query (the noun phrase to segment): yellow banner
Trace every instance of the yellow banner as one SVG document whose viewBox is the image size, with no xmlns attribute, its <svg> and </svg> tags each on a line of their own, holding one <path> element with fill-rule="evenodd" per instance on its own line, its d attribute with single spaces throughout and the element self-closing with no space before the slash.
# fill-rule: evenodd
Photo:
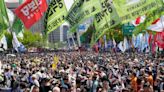
<svg viewBox="0 0 164 92">
<path fill-rule="evenodd" d="M 54 61 L 52 65 L 52 69 L 56 70 L 58 62 L 59 62 L 59 58 L 56 56 L 54 56 Z"/>
</svg>

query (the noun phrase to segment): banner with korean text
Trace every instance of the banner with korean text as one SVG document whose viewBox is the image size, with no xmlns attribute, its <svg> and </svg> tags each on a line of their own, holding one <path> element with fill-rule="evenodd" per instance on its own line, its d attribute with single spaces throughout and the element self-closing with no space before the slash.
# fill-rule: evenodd
<svg viewBox="0 0 164 92">
<path fill-rule="evenodd" d="M 162 6 L 161 1 L 162 0 L 113 0 L 114 6 L 115 6 L 119 16 L 120 16 L 122 23 L 126 23 L 131 21 L 132 20 L 133 20 L 139 16 L 144 15 L 147 13 L 152 11 L 156 9 L 160 6 Z"/>
<path fill-rule="evenodd" d="M 88 18 L 90 18 L 90 17 L 95 15 L 96 14 L 101 11 L 101 5 L 99 0 L 76 0 L 72 7 L 71 7 L 70 11 L 67 16 L 66 19 L 69 23 L 71 28 L 70 28 L 72 32 L 76 30 L 77 26 Z"/>
<path fill-rule="evenodd" d="M 43 14 L 47 9 L 48 6 L 47 5 L 46 0 L 26 0 L 24 3 L 15 10 L 16 15 L 21 19 L 25 26 L 25 27 L 29 29 L 33 24 L 40 20 L 40 19 L 43 15 Z"/>
<path fill-rule="evenodd" d="M 67 15 L 67 10 L 65 5 L 64 0 L 52 0 L 49 6 L 48 10 L 46 14 L 45 21 L 45 25 L 46 33 L 49 33 L 53 31 L 59 27 L 62 23 L 64 23 L 66 15 Z"/>
<path fill-rule="evenodd" d="M 95 36 L 92 40 L 91 44 L 92 43 L 95 43 L 100 37 L 104 35 L 104 33 L 105 33 L 110 30 L 110 28 L 114 27 L 120 23 L 120 20 L 115 8 L 111 2 L 109 1 L 111 0 L 100 0 L 102 8 L 101 12 L 97 13 L 94 18 L 95 18 L 94 23 L 96 30 L 96 31 L 93 36 Z M 95 38 L 97 39 L 94 39 Z"/>
</svg>

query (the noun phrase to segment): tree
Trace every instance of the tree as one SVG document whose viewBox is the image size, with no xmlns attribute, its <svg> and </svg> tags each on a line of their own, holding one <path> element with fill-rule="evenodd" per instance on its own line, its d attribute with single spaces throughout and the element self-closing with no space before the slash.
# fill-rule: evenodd
<svg viewBox="0 0 164 92">
<path fill-rule="evenodd" d="M 26 29 L 23 34 L 24 36 L 24 38 L 23 39 L 19 39 L 20 41 L 21 43 L 22 41 L 22 45 L 23 44 L 27 47 L 37 47 L 41 45 L 40 43 L 42 42 L 42 36 L 38 33 L 33 33 L 30 31 Z"/>
</svg>

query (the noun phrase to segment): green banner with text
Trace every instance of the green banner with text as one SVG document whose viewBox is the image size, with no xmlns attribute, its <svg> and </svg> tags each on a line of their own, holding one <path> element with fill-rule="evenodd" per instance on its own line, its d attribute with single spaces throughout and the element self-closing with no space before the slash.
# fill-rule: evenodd
<svg viewBox="0 0 164 92">
<path fill-rule="evenodd" d="M 76 31 L 77 26 L 88 18 L 90 18 L 90 17 L 95 15 L 96 14 L 101 11 L 101 5 L 99 1 L 100 0 L 76 0 L 72 7 L 71 7 L 70 11 L 67 16 L 66 19 L 69 23 L 70 25 L 70 30 L 73 31 L 71 32 Z"/>
<path fill-rule="evenodd" d="M 95 18 L 94 23 L 96 30 L 96 31 L 93 36 L 94 36 L 91 43 L 94 43 L 95 42 L 102 36 L 111 28 L 114 27 L 120 23 L 120 19 L 116 11 L 116 10 L 113 5 L 110 1 L 111 0 L 100 0 L 102 7 L 102 11 L 96 14 L 94 18 Z"/>
<path fill-rule="evenodd" d="M 147 13 L 152 11 L 156 9 L 160 6 L 162 6 L 161 1 L 162 0 L 113 0 L 114 6 L 115 6 L 119 16 L 120 16 L 122 23 L 126 23 L 129 22 L 134 19 L 138 17 L 138 16 L 145 15 Z"/>
<path fill-rule="evenodd" d="M 65 18 L 67 14 L 68 13 L 65 5 L 64 0 L 52 0 L 47 11 L 45 19 L 45 25 L 46 33 L 49 33 L 53 31 L 59 27 L 60 25 L 64 23 L 65 19 Z"/>
</svg>

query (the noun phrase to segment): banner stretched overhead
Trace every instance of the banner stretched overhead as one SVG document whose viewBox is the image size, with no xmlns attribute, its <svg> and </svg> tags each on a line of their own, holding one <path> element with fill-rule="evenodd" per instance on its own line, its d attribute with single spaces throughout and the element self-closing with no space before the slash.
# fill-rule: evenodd
<svg viewBox="0 0 164 92">
<path fill-rule="evenodd" d="M 45 25 L 46 33 L 49 33 L 53 31 L 59 27 L 62 23 L 64 23 L 65 18 L 67 14 L 67 10 L 65 5 L 64 0 L 52 0 L 49 6 L 47 13 L 46 12 Z"/>
<path fill-rule="evenodd" d="M 129 22 L 134 19 L 149 12 L 151 12 L 151 11 L 156 9 L 160 6 L 162 6 L 161 1 L 162 0 L 113 0 L 114 6 L 115 6 L 118 13 L 121 19 L 122 23 L 126 23 Z"/>
<path fill-rule="evenodd" d="M 66 19 L 69 23 L 71 28 L 71 31 L 75 31 L 77 26 L 82 22 L 86 20 L 86 19 L 91 17 L 92 16 L 93 16 L 99 12 L 101 11 L 101 5 L 99 0 L 76 0 L 72 7 L 71 7 L 70 11 L 67 16 Z"/>
<path fill-rule="evenodd" d="M 33 24 L 40 20 L 40 19 L 43 15 L 43 14 L 47 9 L 48 6 L 47 5 L 46 0 L 26 0 L 24 3 L 15 10 L 16 15 L 21 19 L 25 26 L 25 27 L 29 29 Z"/>
<path fill-rule="evenodd" d="M 112 3 L 110 3 L 110 0 L 99 0 L 101 1 L 102 11 L 96 14 L 95 17 L 94 23 L 96 30 L 96 34 L 99 36 L 96 36 L 97 40 L 107 31 L 111 28 L 119 24 L 120 22 L 119 16 L 118 15 Z"/>
</svg>

